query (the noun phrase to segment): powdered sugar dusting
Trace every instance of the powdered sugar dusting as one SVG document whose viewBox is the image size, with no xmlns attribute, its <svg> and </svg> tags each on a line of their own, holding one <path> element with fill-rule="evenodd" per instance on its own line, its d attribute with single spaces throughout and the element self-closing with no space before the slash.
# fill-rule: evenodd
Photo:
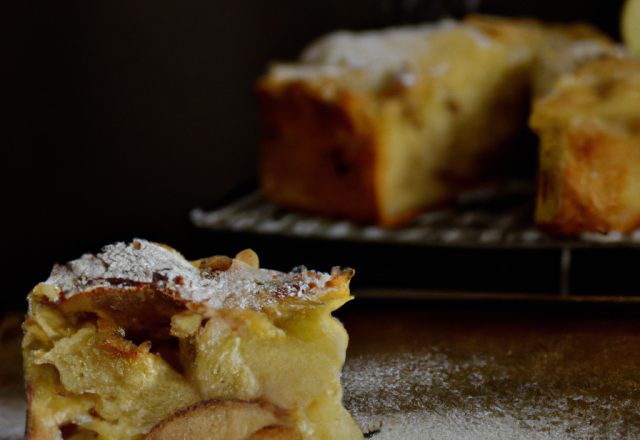
<svg viewBox="0 0 640 440">
<path fill-rule="evenodd" d="M 397 303 L 385 309 L 352 312 L 341 317 L 350 336 L 350 345 L 341 379 L 344 391 L 344 404 L 366 433 L 371 433 L 376 440 L 461 439 L 604 439 L 640 437 L 640 394 L 637 365 L 640 359 L 640 337 L 637 331 L 637 322 L 600 317 L 596 319 L 565 317 L 557 312 L 565 309 L 547 310 L 548 314 L 503 305 L 499 312 L 492 312 L 489 306 L 474 306 L 426 304 L 397 307 Z"/>
<path fill-rule="evenodd" d="M 272 80 L 282 82 L 296 80 L 315 81 L 329 81 L 354 82 L 349 86 L 357 88 L 376 88 L 384 85 L 389 76 L 404 72 L 414 76 L 416 72 L 430 74 L 429 68 L 439 65 L 438 51 L 433 48 L 433 37 L 448 33 L 457 33 L 465 36 L 481 50 L 486 49 L 495 44 L 491 37 L 473 25 L 448 19 L 444 19 L 438 22 L 415 26 L 408 26 L 361 32 L 339 31 L 328 34 L 309 45 L 300 56 L 299 64 L 276 64 L 271 67 L 269 74 Z M 427 73 L 416 58 L 416 54 L 429 59 L 435 57 L 430 63 L 426 63 Z M 436 70 L 436 76 L 445 72 Z M 410 81 L 410 87 L 415 83 L 415 79 Z"/>
<path fill-rule="evenodd" d="M 131 244 L 119 243 L 107 246 L 98 255 L 87 254 L 63 266 L 56 266 L 45 284 L 53 285 L 60 289 L 61 297 L 68 298 L 80 293 L 100 288 L 134 289 L 142 285 L 152 285 L 161 290 L 169 292 L 175 297 L 195 306 L 200 305 L 215 309 L 225 307 L 260 309 L 280 299 L 294 297 L 304 301 L 319 301 L 327 292 L 326 283 L 332 279 L 332 275 L 308 270 L 302 266 L 288 273 L 256 268 L 234 259 L 229 269 L 225 271 L 202 269 L 191 264 L 176 252 L 165 247 L 143 240 L 137 239 Z"/>
</svg>

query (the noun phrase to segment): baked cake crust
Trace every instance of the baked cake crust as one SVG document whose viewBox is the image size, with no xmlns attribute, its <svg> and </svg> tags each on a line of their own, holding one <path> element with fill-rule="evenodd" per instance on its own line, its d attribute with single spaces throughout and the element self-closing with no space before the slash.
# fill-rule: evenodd
<svg viewBox="0 0 640 440">
<path fill-rule="evenodd" d="M 626 59 L 605 59 L 582 67 L 576 74 L 562 77 L 551 94 L 535 103 L 530 122 L 531 128 L 539 134 L 541 140 L 536 213 L 536 223 L 541 227 L 556 233 L 573 234 L 584 232 L 630 232 L 640 227 L 640 61 Z"/>
</svg>

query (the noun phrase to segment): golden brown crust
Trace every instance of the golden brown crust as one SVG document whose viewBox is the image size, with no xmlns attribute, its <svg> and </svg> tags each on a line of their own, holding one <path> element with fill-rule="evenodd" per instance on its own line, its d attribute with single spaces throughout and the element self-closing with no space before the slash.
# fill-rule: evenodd
<svg viewBox="0 0 640 440">
<path fill-rule="evenodd" d="M 330 275 L 308 270 L 302 266 L 288 273 L 258 268 L 258 256 L 252 250 L 243 251 L 235 258 L 216 256 L 189 263 L 178 253 L 169 248 L 142 240 L 137 240 L 130 244 L 120 243 L 107 246 L 97 255 L 88 254 L 63 266 L 55 266 L 48 281 L 38 285 L 31 296 L 55 303 L 72 311 L 85 308 L 95 313 L 119 313 L 115 319 L 137 331 L 135 319 L 142 319 L 141 327 L 148 328 L 145 318 L 134 318 L 127 313 L 127 308 L 133 304 L 141 304 L 149 307 L 149 324 L 163 319 L 168 322 L 171 315 L 187 309 L 252 309 L 261 310 L 273 307 L 294 306 L 302 302 L 321 303 L 323 298 L 329 291 L 324 289 L 325 283 L 345 271 L 338 268 Z M 342 288 L 341 293 L 346 295 L 346 290 Z"/>
<path fill-rule="evenodd" d="M 573 234 L 584 232 L 630 232 L 640 227 L 640 200 L 638 196 L 640 161 L 640 119 L 638 115 L 640 87 L 640 63 L 631 60 L 610 59 L 600 61 L 584 67 L 575 74 L 560 81 L 554 93 L 535 104 L 530 123 L 533 129 L 539 133 L 541 141 L 536 220 L 538 226 L 556 233 Z"/>
<path fill-rule="evenodd" d="M 539 98 L 547 94 L 561 75 L 574 73 L 579 68 L 598 60 L 612 58 L 624 58 L 628 56 L 624 48 L 617 44 L 607 35 L 592 25 L 582 22 L 568 23 L 545 23 L 535 19 L 527 18 L 506 19 L 498 17 L 479 15 L 469 15 L 465 20 L 477 26 L 494 38 L 503 41 L 507 41 L 519 38 L 525 40 L 529 46 L 535 48 L 535 61 L 531 67 L 531 78 L 532 94 L 533 98 Z"/>
<path fill-rule="evenodd" d="M 26 421 L 25 434 L 26 440 L 39 440 L 44 438 L 47 439 L 51 437 L 43 433 L 44 429 L 38 426 L 38 418 L 34 416 L 33 400 L 34 392 L 33 386 L 30 383 L 26 382 L 26 394 L 27 410 Z"/>
<path fill-rule="evenodd" d="M 301 81 L 295 81 L 282 85 L 276 85 L 265 79 L 256 85 L 261 121 L 261 162 L 262 192 L 267 198 L 285 207 L 368 223 L 377 223 L 380 219 L 375 190 L 376 154 L 374 120 L 365 97 L 342 91 L 336 98 L 328 100 L 318 91 Z"/>
</svg>

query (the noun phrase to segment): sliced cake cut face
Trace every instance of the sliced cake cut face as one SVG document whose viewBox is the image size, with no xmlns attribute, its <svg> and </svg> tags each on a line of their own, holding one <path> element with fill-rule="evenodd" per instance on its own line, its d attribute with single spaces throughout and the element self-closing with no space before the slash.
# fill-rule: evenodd
<svg viewBox="0 0 640 440">
<path fill-rule="evenodd" d="M 629 232 L 640 228 L 640 61 L 626 59 L 607 59 L 582 67 L 577 73 L 560 78 L 551 94 L 535 103 L 530 124 L 540 137 L 540 162 L 537 197 L 536 221 L 539 226 L 558 233 L 575 234 L 583 232 Z"/>
<path fill-rule="evenodd" d="M 350 299 L 348 284 L 354 270 L 335 267 L 330 274 L 311 271 L 301 267 L 287 273 L 258 268 L 257 254 L 247 249 L 233 258 L 218 256 L 191 262 L 169 247 L 137 239 L 134 243 L 109 245 L 96 255 L 86 255 L 63 266 L 55 266 L 49 279 L 35 288 L 28 297 L 30 307 L 24 326 L 23 352 L 28 404 L 27 438 L 32 440 L 101 438 L 108 439 L 302 439 L 362 439 L 360 429 L 342 405 L 342 392 L 339 376 L 344 361 L 348 338 L 343 327 L 330 313 Z"/>
</svg>

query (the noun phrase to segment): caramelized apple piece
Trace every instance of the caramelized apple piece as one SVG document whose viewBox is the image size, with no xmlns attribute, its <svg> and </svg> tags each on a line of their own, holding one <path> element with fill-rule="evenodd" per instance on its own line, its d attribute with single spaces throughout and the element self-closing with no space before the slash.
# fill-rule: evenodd
<svg viewBox="0 0 640 440">
<path fill-rule="evenodd" d="M 191 263 L 202 271 L 204 270 L 217 271 L 225 271 L 229 269 L 232 263 L 232 259 L 227 256 L 219 255 L 214 256 L 197 260 Z"/>
<path fill-rule="evenodd" d="M 225 440 L 294 439 L 299 438 L 299 434 L 290 427 L 282 426 L 282 422 L 272 409 L 260 404 L 236 400 L 226 401 L 204 401 L 178 412 L 157 424 L 147 436 L 145 440 L 174 440 L 178 439 L 201 440 Z"/>
<path fill-rule="evenodd" d="M 143 332 L 145 333 L 158 334 L 162 333 L 164 337 L 168 337 L 167 330 L 170 325 L 171 317 L 185 310 L 185 305 L 181 302 L 156 289 L 147 286 L 139 288 L 94 290 L 80 293 L 60 303 L 59 308 L 63 313 L 68 314 L 75 312 L 92 312 L 103 317 L 107 316 L 114 320 L 117 325 L 131 334 Z M 160 338 L 159 334 L 154 339 Z"/>
<path fill-rule="evenodd" d="M 236 255 L 235 259 L 243 262 L 246 264 L 255 268 L 259 268 L 259 258 L 257 254 L 253 250 L 249 249 L 245 249 Z"/>
</svg>

